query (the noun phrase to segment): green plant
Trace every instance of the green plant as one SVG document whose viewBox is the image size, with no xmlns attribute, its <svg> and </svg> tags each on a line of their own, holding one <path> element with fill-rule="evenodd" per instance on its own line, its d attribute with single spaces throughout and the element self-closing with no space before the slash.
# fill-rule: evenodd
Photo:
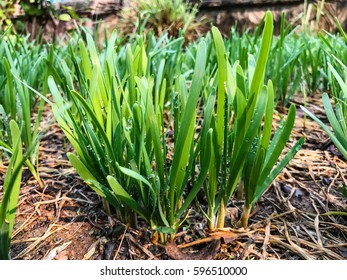
<svg viewBox="0 0 347 280">
<path fill-rule="evenodd" d="M 118 29 L 126 34 L 132 33 L 135 29 L 139 35 L 145 30 L 153 30 L 156 35 L 162 35 L 163 32 L 167 32 L 171 36 L 177 37 L 179 34 L 179 30 L 182 30 L 188 37 L 197 33 L 197 29 L 205 23 L 201 19 L 197 19 L 198 7 L 199 6 L 191 4 L 184 0 L 172 0 L 168 1 L 162 0 L 131 0 L 128 8 L 123 9 L 120 15 L 120 19 L 118 24 L 119 28 Z"/>
<path fill-rule="evenodd" d="M 325 54 L 325 62 L 322 71 L 327 82 L 325 86 L 325 90 L 330 88 L 335 98 L 335 94 L 339 93 L 340 87 L 336 80 L 337 79 L 331 79 L 331 72 L 329 69 L 329 62 L 333 66 L 336 72 L 342 77 L 346 75 L 346 69 L 345 65 L 347 65 L 347 56 L 345 55 L 347 51 L 347 46 L 346 44 L 347 40 L 347 36 L 342 28 L 340 24 L 336 18 L 336 24 L 340 33 L 334 34 L 335 35 L 326 32 L 325 36 L 320 33 L 318 38 L 321 40 L 321 44 L 325 46 L 324 50 Z"/>
<path fill-rule="evenodd" d="M 299 60 L 303 53 L 305 45 L 302 43 L 301 36 L 296 34 L 297 28 L 293 28 L 292 23 L 286 26 L 285 13 L 282 13 L 280 28 L 280 35 L 275 39 L 269 55 L 269 63 L 275 67 L 267 67 L 267 78 L 272 80 L 274 88 L 276 104 L 278 101 L 284 106 L 288 106 L 292 97 L 297 90 L 302 77 L 301 76 L 301 71 L 299 63 Z"/>
<path fill-rule="evenodd" d="M 76 151 L 76 155 L 69 152 L 68 156 L 70 161 L 84 181 L 103 198 L 105 209 L 109 211 L 108 203 L 112 206 L 119 219 L 136 227 L 136 215 L 140 215 L 152 228 L 160 233 L 162 242 L 166 242 L 168 233 L 173 237 L 176 230 L 183 221 L 189 207 L 205 179 L 207 170 L 202 168 L 196 177 L 196 158 L 203 147 L 202 160 L 209 162 L 211 146 L 210 141 L 212 133 L 209 129 L 200 134 L 198 142 L 194 140 L 197 107 L 203 83 L 207 55 L 205 43 L 201 41 L 196 47 L 196 64 L 193 72 L 189 90 L 185 76 L 176 68 L 177 78 L 172 80 L 174 91 L 168 91 L 167 86 L 171 83 L 169 77 L 165 80 L 166 63 L 171 63 L 170 59 L 159 59 L 159 67 L 153 63 L 156 57 L 162 52 L 166 53 L 168 46 L 147 53 L 143 40 L 136 41 L 134 45 L 127 45 L 124 52 L 119 54 L 126 57 L 124 63 L 114 64 L 119 59 L 114 51 L 117 37 L 115 32 L 107 42 L 107 49 L 103 55 L 99 55 L 91 35 L 86 33 L 87 45 L 80 39 L 79 50 L 70 50 L 74 67 L 73 72 L 62 64 L 63 80 L 58 75 L 54 74 L 55 82 L 51 76 L 48 81 L 54 100 L 52 107 L 57 120 Z M 171 119 L 173 123 L 174 143 L 169 135 Z M 165 94 L 171 93 L 171 101 L 165 107 Z M 165 111 L 170 115 L 166 125 L 163 115 Z M 189 180 L 192 187 L 190 191 L 185 190 Z M 80 93 L 74 90 L 74 84 L 78 85 Z M 171 164 L 166 161 L 171 155 L 173 156 Z M 64 94 L 60 93 L 57 84 L 64 90 Z M 201 146 L 199 141 L 205 141 L 206 146 Z M 173 155 L 169 146 L 174 144 Z M 153 68 L 157 69 L 155 78 Z M 77 81 L 73 82 L 75 72 Z"/>
<path fill-rule="evenodd" d="M 312 113 L 302 106 L 301 107 L 303 111 L 320 125 L 322 129 L 326 132 L 335 145 L 344 157 L 347 159 L 347 79 L 342 77 L 333 66 L 329 63 L 328 65 L 330 74 L 329 73 L 330 82 L 332 86 L 333 95 L 335 111 L 327 93 L 323 93 L 322 100 L 325 111 L 329 122 L 331 126 L 332 130 Z M 347 191 L 345 186 L 340 186 L 341 190 L 345 197 L 347 197 Z M 344 70 L 344 73 L 347 73 L 347 67 L 339 61 L 340 66 L 342 66 Z M 334 82 L 337 81 L 337 84 Z"/>
<path fill-rule="evenodd" d="M 226 58 L 224 42 L 218 29 L 212 27 L 212 33 L 217 55 L 218 68 L 217 70 L 218 80 L 217 91 L 218 89 L 217 111 L 216 116 L 212 122 L 212 127 L 216 127 L 213 140 L 213 154 L 209 169 L 209 177 L 208 184 L 205 184 L 205 191 L 209 206 L 207 215 L 209 224 L 209 228 L 219 228 L 224 227 L 224 219 L 227 203 L 234 191 L 240 178 L 243 167 L 257 129 L 259 127 L 261 119 L 259 116 L 265 105 L 264 98 L 259 98 L 258 93 L 260 82 L 264 76 L 266 60 L 271 42 L 272 29 L 271 25 L 272 15 L 268 13 L 263 36 L 268 40 L 263 39 L 263 44 L 259 58 L 259 63 L 263 68 L 258 70 L 258 75 L 254 75 L 256 84 L 252 83 L 252 89 L 249 94 L 244 91 L 248 90 L 242 80 L 244 77 L 240 66 L 237 67 L 236 74 L 233 75 L 231 66 Z M 231 117 L 232 105 L 234 109 L 233 128 L 228 124 Z M 218 210 L 218 219 L 215 224 L 215 217 Z M 221 178 L 219 187 L 218 185 L 219 177 Z M 246 105 L 246 99 L 250 101 Z"/>
<path fill-rule="evenodd" d="M 24 162 L 24 158 L 22 152 L 22 145 L 20 129 L 15 121 L 11 119 L 10 124 L 13 146 L 11 156 L 4 179 L 3 194 L 0 204 L 0 260 L 10 259 L 10 244 L 12 232 L 14 225 L 16 210 L 20 188 L 22 173 L 22 167 Z M 6 147 L 0 147 L 4 149 Z"/>
<path fill-rule="evenodd" d="M 39 131 L 39 126 L 45 101 L 42 99 L 36 99 L 29 88 L 43 89 L 43 94 L 47 93 L 47 83 L 44 81 L 49 72 L 45 68 L 43 60 L 46 55 L 46 52 L 42 45 L 34 45 L 34 43 L 28 43 L 27 39 L 22 39 L 16 34 L 14 43 L 8 40 L 2 40 L 0 44 L 0 55 L 3 59 L 0 63 L 0 116 L 1 120 L 0 127 L 0 144 L 11 151 L 13 145 L 12 140 L 10 126 L 10 121 L 15 120 L 22 128 L 21 135 L 25 148 L 27 149 L 37 142 Z M 38 144 L 35 149 L 31 149 L 31 153 L 28 155 L 28 159 L 25 163 L 37 181 L 42 186 L 40 178 L 35 168 L 38 154 Z M 35 122 L 32 126 L 32 119 L 35 108 L 39 108 L 36 115 Z"/>
<path fill-rule="evenodd" d="M 302 106 L 301 107 L 304 112 L 319 124 L 322 128 L 328 135 L 336 146 L 347 160 L 347 84 L 341 76 L 337 72 L 333 66 L 329 63 L 329 68 L 331 72 L 331 79 L 336 79 L 341 89 L 333 88 L 339 91 L 334 93 L 335 97 L 334 99 L 335 103 L 335 112 L 334 110 L 327 93 L 323 93 L 322 99 L 324 108 L 330 124 L 333 131 L 330 130 L 329 127 L 320 120 L 308 110 Z M 347 70 L 346 65 L 345 68 Z"/>
<path fill-rule="evenodd" d="M 322 82 L 321 64 L 323 66 L 323 50 L 321 42 L 314 37 L 310 36 L 303 35 L 302 39 L 305 46 L 301 55 L 299 59 L 300 60 L 301 72 L 310 92 L 314 93 L 316 91 L 321 88 L 320 86 Z"/>
<path fill-rule="evenodd" d="M 289 137 L 295 117 L 295 106 L 291 107 L 288 120 L 284 126 L 282 121 L 270 144 L 272 128 L 272 118 L 274 111 L 274 95 L 271 81 L 266 87 L 263 83 L 265 75 L 265 69 L 271 45 L 273 25 L 271 12 L 266 12 L 265 23 L 260 50 L 256 62 L 252 56 L 249 57 L 248 68 L 248 81 L 240 65 L 236 64 L 233 69 L 226 58 L 223 40 L 218 30 L 213 27 L 212 32 L 217 55 L 218 67 L 218 96 L 216 117 L 211 122 L 215 132 L 213 139 L 213 154 L 209 168 L 208 184 L 205 184 L 205 192 L 207 197 L 209 209 L 206 215 L 208 219 L 210 228 L 220 228 L 224 227 L 225 210 L 228 202 L 238 185 L 242 174 L 243 184 L 246 200 L 242 222 L 243 226 L 247 225 L 249 211 L 265 190 L 302 145 L 303 139 L 298 142 L 278 165 L 274 167 Z M 218 210 L 217 222 L 214 221 Z"/>
<path fill-rule="evenodd" d="M 245 203 L 241 220 L 241 226 L 246 228 L 248 224 L 249 215 L 254 205 L 283 169 L 301 148 L 304 142 L 304 138 L 302 138 L 294 144 L 292 148 L 286 153 L 282 160 L 278 161 L 288 141 L 293 128 L 296 115 L 295 105 L 291 105 L 288 114 L 286 122 L 282 119 L 271 140 L 272 117 L 274 113 L 273 101 L 273 91 L 271 81 L 267 87 L 263 87 L 262 91 L 267 91 L 268 96 L 267 105 L 264 118 L 264 125 L 255 138 L 245 164 L 243 176 L 243 184 L 245 196 Z"/>
</svg>

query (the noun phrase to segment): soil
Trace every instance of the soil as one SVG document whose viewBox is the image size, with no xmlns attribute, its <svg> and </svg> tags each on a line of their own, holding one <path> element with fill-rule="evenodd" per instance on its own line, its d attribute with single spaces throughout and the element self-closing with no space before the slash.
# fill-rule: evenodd
<svg viewBox="0 0 347 280">
<path fill-rule="evenodd" d="M 306 139 L 304 146 L 268 189 L 253 211 L 247 230 L 237 227 L 237 222 L 240 217 L 243 204 L 240 200 L 232 199 L 228 207 L 227 228 L 213 231 L 208 231 L 203 217 L 193 209 L 178 233 L 174 243 L 169 243 L 165 246 L 158 244 L 149 227 L 140 219 L 138 229 L 129 228 L 112 216 L 108 216 L 102 209 L 101 200 L 78 176 L 66 157 L 66 153 L 73 150 L 57 124 L 51 122 L 52 114 L 47 107 L 44 116 L 45 121 L 42 127 L 49 127 L 40 145 L 38 167 L 44 186 L 42 190 L 26 169 L 23 174 L 23 179 L 11 249 L 11 255 L 13 259 L 37 260 L 46 259 L 64 260 L 69 259 L 115 259 L 119 260 L 154 259 L 288 259 L 347 259 L 347 216 L 335 212 L 347 212 L 346 200 L 339 189 L 340 185 L 347 185 L 347 163 L 321 128 L 309 118 L 304 119 L 304 115 L 298 106 L 297 115 L 292 142 L 304 135 Z M 307 108 L 327 123 L 321 101 L 321 96 L 318 94 L 307 99 Z M 0 186 L 3 184 L 3 177 L 6 167 L 4 161 L 0 166 Z M 281 115 L 285 115 L 286 109 L 277 108 L 279 112 L 275 119 L 274 126 L 276 126 Z M 292 101 L 298 105 L 304 103 L 302 97 L 297 97 Z M 3 193 L 0 187 L 0 198 Z"/>
</svg>

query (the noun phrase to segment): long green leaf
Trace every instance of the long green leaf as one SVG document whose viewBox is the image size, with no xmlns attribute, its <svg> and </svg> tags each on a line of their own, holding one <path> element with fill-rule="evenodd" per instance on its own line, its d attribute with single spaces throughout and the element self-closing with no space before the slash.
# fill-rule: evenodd
<svg viewBox="0 0 347 280">
<path fill-rule="evenodd" d="M 209 169 L 210 159 L 211 161 L 212 145 L 212 134 L 213 130 L 211 128 L 207 133 L 207 143 L 206 147 L 202 148 L 205 150 L 206 149 L 205 153 L 202 159 L 203 163 L 201 171 L 197 179 L 194 183 L 191 190 L 186 198 L 184 202 L 176 214 L 176 220 L 180 219 L 179 218 L 186 210 L 196 196 L 205 180 L 206 180 L 206 176 Z"/>
<path fill-rule="evenodd" d="M 313 114 L 304 107 L 302 106 L 300 106 L 303 111 L 321 126 L 321 128 L 325 131 L 336 146 L 346 159 L 347 159 L 347 148 L 344 147 L 342 143 L 341 143 L 330 129 L 320 120 Z"/>
<path fill-rule="evenodd" d="M 177 138 L 177 141 L 175 145 L 175 152 L 173 158 L 170 176 L 170 202 L 173 212 L 176 207 L 175 196 L 176 188 L 183 188 L 182 183 L 183 181 L 191 144 L 193 140 L 195 117 L 197 109 L 196 108 L 203 82 L 204 72 L 205 74 L 206 54 L 206 44 L 202 41 L 198 46 L 198 50 L 196 60 L 196 64 L 194 69 L 194 73 L 186 108 L 185 108 Z M 171 222 L 173 222 L 174 216 L 172 211 L 171 218 Z"/>
<path fill-rule="evenodd" d="M 0 259 L 2 260 L 10 258 L 9 253 L 9 249 L 12 232 L 14 225 L 14 223 L 19 194 L 22 175 L 22 166 L 25 160 L 22 154 L 22 147 L 21 134 L 17 123 L 13 120 L 10 121 L 10 126 L 12 137 L 12 142 L 14 143 L 14 147 L 12 155 L 5 175 L 4 182 L 4 194 L 0 206 Z"/>
<path fill-rule="evenodd" d="M 250 91 L 250 99 L 253 94 L 257 94 L 260 90 L 264 80 L 266 66 L 270 50 L 272 40 L 273 28 L 273 19 L 271 11 L 267 11 L 265 15 L 265 24 L 263 32 L 260 50 L 258 55 L 256 64 L 255 73 L 251 82 Z"/>
<path fill-rule="evenodd" d="M 302 147 L 304 143 L 304 138 L 300 138 L 290 150 L 270 173 L 262 183 L 257 186 L 252 203 L 250 204 L 254 205 L 262 195 L 275 178 L 276 178 L 283 169 Z"/>
<path fill-rule="evenodd" d="M 333 129 L 337 139 L 344 147 L 346 150 L 347 148 L 347 133 L 344 132 L 343 128 L 337 118 L 331 104 L 328 96 L 327 93 L 324 93 L 322 99 L 324 108 L 330 124 Z"/>
<path fill-rule="evenodd" d="M 217 119 L 216 123 L 217 123 L 216 127 L 217 141 L 218 148 L 217 150 L 219 155 L 218 158 L 221 157 L 224 135 L 224 116 L 225 108 L 224 110 L 226 96 L 225 85 L 228 81 L 227 80 L 227 64 L 225 47 L 223 39 L 220 32 L 216 27 L 212 27 L 211 30 L 216 50 L 217 57 L 218 71 L 218 88 L 217 111 Z"/>
<path fill-rule="evenodd" d="M 268 176 L 273 167 L 276 163 L 284 148 L 290 136 L 292 129 L 294 125 L 296 114 L 296 110 L 295 105 L 292 105 L 289 110 L 287 119 L 284 125 L 283 124 L 283 129 L 281 128 L 280 127 L 281 131 L 278 137 L 274 138 L 273 139 L 271 144 L 273 148 L 269 149 L 268 152 L 271 155 L 267 155 L 264 164 L 264 168 L 260 177 L 260 182 L 264 181 Z"/>
</svg>

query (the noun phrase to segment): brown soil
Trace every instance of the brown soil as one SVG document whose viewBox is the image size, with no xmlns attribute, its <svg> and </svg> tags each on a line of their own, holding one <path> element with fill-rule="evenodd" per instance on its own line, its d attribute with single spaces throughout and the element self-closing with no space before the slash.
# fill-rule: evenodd
<svg viewBox="0 0 347 280">
<path fill-rule="evenodd" d="M 51 125 L 41 142 L 39 157 L 39 172 L 46 188 L 40 189 L 36 181 L 25 171 L 17 212 L 16 221 L 10 255 L 15 259 L 179 259 L 347 259 L 347 216 L 323 213 L 335 211 L 347 211 L 347 204 L 339 189 L 340 184 L 347 185 L 347 164 L 326 135 L 315 122 L 308 118 L 305 123 L 302 112 L 299 108 L 292 141 L 306 134 L 306 142 L 303 148 L 271 186 L 260 200 L 251 217 L 249 230 L 235 228 L 242 209 L 242 201 L 232 200 L 228 206 L 229 214 L 226 222 L 231 228 L 210 232 L 206 230 L 206 222 L 200 214 L 193 209 L 178 233 L 175 244 L 170 243 L 165 247 L 156 243 L 151 231 L 140 219 L 138 229 L 128 228 L 114 217 L 106 215 L 103 211 L 99 197 L 82 182 L 66 158 L 66 153 L 72 149 L 56 123 Z M 321 98 L 318 94 L 315 98 L 309 98 L 307 107 L 324 121 L 325 116 L 321 103 Z M 46 124 L 53 117 L 48 108 L 45 115 Z M 0 163 L 1 185 L 6 166 Z M 303 104 L 301 98 L 295 98 L 294 103 Z M 278 110 L 285 114 L 286 110 Z"/>
</svg>

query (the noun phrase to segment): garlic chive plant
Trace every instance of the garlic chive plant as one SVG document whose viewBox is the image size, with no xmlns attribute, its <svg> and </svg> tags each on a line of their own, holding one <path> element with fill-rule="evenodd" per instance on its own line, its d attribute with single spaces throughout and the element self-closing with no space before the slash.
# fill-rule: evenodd
<svg viewBox="0 0 347 280">
<path fill-rule="evenodd" d="M 22 139 L 22 128 L 19 127 L 15 120 L 10 120 L 9 124 L 10 128 L 12 145 L 10 150 L 5 143 L 0 143 L 0 149 L 6 152 L 10 155 L 9 160 L 4 178 L 4 184 L 2 190 L 3 194 L 0 203 L 0 260 L 10 259 L 10 246 L 15 220 L 16 212 L 22 177 L 22 170 L 24 165 L 28 165 L 28 158 L 32 153 L 38 144 L 39 138 L 35 139 L 31 146 L 26 148 L 23 154 Z"/>
<path fill-rule="evenodd" d="M 312 113 L 302 106 L 301 107 L 304 112 L 321 126 L 321 127 L 327 134 L 344 157 L 347 161 L 347 79 L 340 75 L 334 67 L 329 63 L 329 74 L 330 82 L 333 92 L 333 96 L 334 104 L 333 106 L 327 93 L 323 93 L 322 100 L 325 111 L 332 130 Z M 342 193 L 347 197 L 347 190 L 346 186 L 341 186 Z M 340 60 L 339 63 L 342 68 L 346 74 L 347 72 L 347 68 Z"/>
<path fill-rule="evenodd" d="M 331 84 L 334 84 L 336 80 L 338 84 L 333 87 L 334 97 L 334 103 L 335 111 L 327 93 L 323 93 L 322 99 L 324 108 L 330 124 L 332 128 L 332 130 L 312 113 L 302 106 L 301 107 L 304 112 L 319 124 L 322 128 L 328 135 L 344 157 L 347 159 L 347 84 L 346 79 L 339 75 L 335 68 L 329 63 L 330 76 L 329 74 Z M 346 74 L 347 70 L 347 67 L 342 64 Z"/>
<path fill-rule="evenodd" d="M 245 206 L 243 211 L 242 226 L 247 227 L 250 210 L 274 179 L 301 147 L 304 139 L 300 139 L 286 155 L 282 161 L 276 166 L 277 161 L 289 138 L 295 118 L 295 106 L 291 107 L 287 122 L 281 123 L 271 141 L 272 127 L 272 117 L 274 113 L 274 95 L 271 80 L 266 87 L 263 81 L 272 39 L 273 25 L 272 14 L 268 11 L 265 16 L 265 23 L 260 50 L 256 61 L 250 55 L 248 65 L 248 75 L 245 74 L 240 65 L 236 64 L 232 67 L 227 59 L 222 38 L 218 30 L 213 27 L 212 32 L 217 55 L 218 67 L 217 75 L 218 81 L 218 92 L 217 111 L 211 125 L 215 128 L 215 134 L 213 138 L 213 154 L 209 169 L 208 184 L 204 184 L 209 207 L 207 215 L 210 228 L 224 228 L 225 211 L 229 200 L 238 186 L 243 184 L 245 196 Z"/>
<path fill-rule="evenodd" d="M 4 153 L 10 157 L 14 144 L 12 140 L 10 126 L 10 121 L 15 120 L 21 128 L 21 137 L 25 148 L 29 150 L 33 143 L 37 145 L 29 154 L 25 164 L 41 187 L 44 187 L 37 171 L 38 147 L 39 127 L 45 102 L 42 98 L 37 98 L 29 88 L 30 87 L 40 90 L 42 89 L 44 96 L 47 89 L 47 83 L 48 71 L 44 62 L 47 53 L 43 46 L 34 42 L 28 42 L 28 38 L 21 38 L 16 34 L 14 41 L 2 39 L 0 43 L 0 56 L 2 59 L 0 63 L 0 144 L 5 147 L 9 152 Z M 37 114 L 34 119 L 34 111 L 37 107 Z M 36 121 L 32 123 L 32 118 Z"/>
<path fill-rule="evenodd" d="M 10 245 L 12 232 L 14 225 L 16 210 L 20 189 L 22 174 L 22 167 L 25 160 L 23 156 L 22 147 L 21 132 L 17 124 L 14 120 L 11 120 L 9 124 L 10 126 L 13 148 L 7 169 L 4 179 L 3 191 L 3 195 L 0 204 L 0 260 L 10 259 Z M 0 148 L 5 150 L 7 149 L 0 144 Z"/>
<path fill-rule="evenodd" d="M 347 49 L 346 43 L 347 41 L 347 36 L 338 21 L 336 20 L 337 27 L 341 34 L 341 36 L 334 36 L 331 34 L 327 33 L 328 37 L 320 36 L 321 44 L 327 46 L 328 51 L 326 53 L 327 66 L 325 70 L 329 82 L 329 86 L 331 90 L 333 102 L 331 102 L 327 93 L 323 93 L 322 100 L 325 111 L 332 129 L 332 130 L 325 124 L 309 111 L 305 107 L 301 106 L 304 112 L 319 124 L 328 135 L 345 158 L 347 159 L 347 55 L 346 57 Z"/>
<path fill-rule="evenodd" d="M 149 35 L 149 40 L 138 36 L 131 44 L 117 48 L 118 35 L 113 33 L 102 52 L 98 51 L 90 34 L 86 33 L 86 44 L 81 38 L 78 42 L 78 48 L 71 46 L 69 59 L 60 61 L 60 67 L 52 72 L 53 76 L 48 79 L 48 84 L 54 100 L 52 108 L 56 118 L 76 152 L 68 154 L 68 158 L 81 177 L 102 199 L 105 210 L 110 213 L 114 211 L 119 219 L 135 227 L 139 215 L 159 234 L 162 242 L 166 242 L 168 237 L 172 238 L 188 214 L 191 205 L 200 189 L 204 189 L 208 202 L 207 219 L 209 228 L 224 227 L 225 211 L 229 200 L 239 185 L 243 185 L 246 199 L 242 225 L 247 226 L 249 212 L 262 194 L 302 145 L 303 139 L 299 140 L 277 165 L 278 160 L 289 138 L 295 117 L 295 107 L 291 106 L 286 123 L 283 120 L 272 138 L 272 118 L 274 111 L 274 91 L 271 81 L 264 85 L 265 71 L 272 40 L 272 16 L 269 11 L 264 18 L 264 30 L 256 61 L 251 54 L 247 59 L 247 69 L 243 70 L 239 62 L 231 64 L 228 59 L 225 44 L 218 29 L 213 27 L 210 35 L 187 47 L 187 53 L 182 52 L 182 38 L 172 39 L 163 44 L 168 38 L 164 35 L 157 40 Z M 201 128 L 196 130 L 199 121 Z"/>
<path fill-rule="evenodd" d="M 165 108 L 166 81 L 163 77 L 166 61 L 161 59 L 156 78 L 151 74 L 152 64 L 155 54 L 147 54 L 143 40 L 126 47 L 124 69 L 119 69 L 115 49 L 116 33 L 110 38 L 105 54 L 101 57 L 96 48 L 91 35 L 86 33 L 87 46 L 80 39 L 78 53 L 71 52 L 76 77 L 66 68 L 60 69 L 68 82 L 68 90 L 62 94 L 59 88 L 66 89 L 66 85 L 58 83 L 50 76 L 48 83 L 54 99 L 53 110 L 56 118 L 77 153 L 68 153 L 69 160 L 86 183 L 101 196 L 107 211 L 115 211 L 118 218 L 132 226 L 136 226 L 136 218 L 139 214 L 153 229 L 159 232 L 162 242 L 166 241 L 169 233 L 172 237 L 187 214 L 190 205 L 205 180 L 208 168 L 202 168 L 198 172 L 196 165 L 199 154 L 202 161 L 209 163 L 211 153 L 212 129 L 203 130 L 195 140 L 197 109 L 203 85 L 207 57 L 206 44 L 202 41 L 196 47 L 195 67 L 190 82 L 176 69 L 176 78 L 172 85 L 175 91 L 170 91 L 172 99 Z M 173 120 L 173 143 L 169 136 L 170 120 Z M 166 110 L 169 114 L 169 122 L 163 119 Z M 191 181 L 191 190 L 187 192 L 186 186 Z M 73 88 L 75 83 L 79 86 L 79 92 Z M 172 155 L 172 164 L 166 163 Z M 173 144 L 173 153 L 169 147 Z M 207 145 L 200 145 L 201 140 Z"/>
</svg>

